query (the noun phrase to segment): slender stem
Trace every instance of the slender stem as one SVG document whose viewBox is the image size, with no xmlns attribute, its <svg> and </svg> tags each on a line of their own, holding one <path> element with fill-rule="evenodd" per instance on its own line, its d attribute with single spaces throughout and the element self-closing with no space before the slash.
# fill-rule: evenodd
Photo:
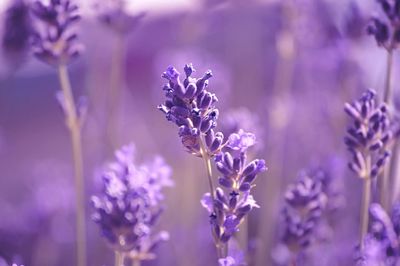
<svg viewBox="0 0 400 266">
<path fill-rule="evenodd" d="M 224 257 L 227 257 L 229 253 L 229 242 L 230 241 L 226 242 L 224 249 Z"/>
<path fill-rule="evenodd" d="M 66 66 L 61 64 L 58 69 L 59 78 L 64 99 L 66 120 L 68 128 L 70 132 L 74 165 L 75 186 L 76 194 L 76 219 L 77 263 L 78 266 L 86 266 L 86 235 L 85 214 L 84 191 L 83 162 L 81 139 L 81 125 L 74 100 Z"/>
<path fill-rule="evenodd" d="M 393 183 L 392 189 L 391 202 L 395 202 L 399 200 L 400 190 L 400 160 L 399 156 L 400 142 L 396 139 L 394 144 L 392 156 L 390 158 L 391 162 L 390 169 L 391 176 L 391 180 Z"/>
<path fill-rule="evenodd" d="M 215 195 L 214 184 L 213 186 L 212 176 L 212 172 L 211 159 L 207 152 L 207 150 L 205 146 L 205 142 L 203 138 L 204 137 L 200 137 L 200 152 L 204 161 L 207 171 L 207 175 L 209 184 L 210 194 L 212 199 L 213 205 L 213 209 L 214 207 Z M 214 235 L 214 231 L 212 229 L 212 233 L 215 245 L 217 250 L 218 258 L 222 258 L 227 256 L 224 256 L 224 247 L 225 245 L 219 241 L 217 237 Z"/>
<path fill-rule="evenodd" d="M 391 49 L 389 49 L 387 55 L 386 77 L 385 80 L 384 100 L 384 102 L 391 106 L 392 102 L 392 75 L 393 55 L 393 50 Z"/>
<path fill-rule="evenodd" d="M 361 205 L 360 224 L 360 248 L 363 249 L 364 243 L 364 238 L 366 235 L 368 231 L 369 215 L 369 207 L 371 195 L 371 180 L 370 176 L 371 164 L 371 157 L 367 156 L 365 160 L 366 160 L 366 169 L 367 175 L 363 180 L 363 184 L 362 201 Z"/>
<path fill-rule="evenodd" d="M 213 184 L 212 179 L 212 172 L 211 161 L 210 157 L 207 153 L 202 140 L 199 142 L 201 143 L 200 152 L 204 161 L 206 169 L 207 169 L 207 174 L 210 192 L 213 201 L 214 203 L 215 197 L 215 193 Z"/>
<path fill-rule="evenodd" d="M 391 165 L 393 161 L 393 158 L 390 158 L 388 164 L 384 167 L 383 172 L 381 177 L 378 181 L 379 187 L 379 195 L 380 203 L 384 209 L 388 208 L 389 193 L 388 192 L 388 186 L 391 170 Z M 392 104 L 392 77 L 393 53 L 393 49 L 389 49 L 387 55 L 386 78 L 385 77 L 384 101 L 388 105 L 389 110 L 393 111 Z M 393 153 L 397 153 L 396 148 Z M 392 156 L 395 157 L 397 156 Z"/>
<path fill-rule="evenodd" d="M 115 252 L 115 266 L 124 266 L 124 254 L 122 252 L 116 251 Z"/>
<path fill-rule="evenodd" d="M 113 49 L 112 58 L 110 82 L 110 86 L 108 96 L 108 115 L 109 113 L 107 124 L 107 133 L 109 142 L 112 149 L 115 149 L 118 144 L 117 141 L 117 134 L 116 129 L 118 128 L 117 121 L 118 108 L 120 100 L 122 81 L 124 77 L 123 69 L 124 43 L 124 39 L 123 34 L 117 33 Z"/>
</svg>

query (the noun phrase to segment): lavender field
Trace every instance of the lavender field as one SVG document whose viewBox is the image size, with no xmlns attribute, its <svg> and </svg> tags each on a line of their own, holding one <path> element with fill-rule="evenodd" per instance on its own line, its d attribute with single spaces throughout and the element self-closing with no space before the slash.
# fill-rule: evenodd
<svg viewBox="0 0 400 266">
<path fill-rule="evenodd" d="M 0 266 L 311 266 L 400 266 L 400 56 L 397 51 L 400 46 L 400 0 L 40 0 L 0 0 Z"/>
</svg>

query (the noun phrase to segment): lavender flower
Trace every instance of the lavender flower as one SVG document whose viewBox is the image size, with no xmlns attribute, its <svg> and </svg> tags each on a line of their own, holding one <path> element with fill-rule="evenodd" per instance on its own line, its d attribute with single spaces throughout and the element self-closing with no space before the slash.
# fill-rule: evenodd
<svg viewBox="0 0 400 266">
<path fill-rule="evenodd" d="M 155 247 L 162 241 L 168 240 L 169 236 L 167 232 L 163 231 L 155 233 L 153 228 L 163 210 L 161 204 L 164 197 L 162 194 L 162 188 L 173 184 L 170 178 L 171 173 L 170 169 L 159 156 L 151 163 L 142 165 L 138 167 L 134 164 L 134 149 L 133 145 L 123 147 L 115 153 L 116 161 L 110 164 L 103 175 L 103 192 L 101 196 L 93 196 L 92 200 L 95 211 L 93 215 L 93 220 L 99 224 L 103 235 L 106 239 L 108 243 L 115 251 L 122 252 L 128 252 L 137 259 L 149 258 Z"/>
<path fill-rule="evenodd" d="M 174 67 L 170 67 L 161 75 L 170 82 L 164 86 L 167 99 L 164 104 L 157 107 L 165 114 L 167 119 L 179 126 L 179 134 L 183 144 L 190 153 L 204 159 L 206 164 L 210 188 L 210 193 L 206 193 L 201 201 L 202 205 L 209 211 L 214 241 L 219 254 L 220 262 L 231 266 L 232 261 L 229 257 L 224 259 L 224 248 L 229 240 L 239 229 L 240 224 L 248 213 L 254 208 L 259 208 L 250 192 L 257 174 L 266 170 L 264 160 L 256 159 L 247 164 L 246 157 L 246 150 L 255 144 L 255 136 L 251 133 L 247 133 L 242 130 L 229 136 L 228 140 L 224 143 L 224 135 L 220 132 L 214 132 L 219 112 L 215 105 L 218 100 L 216 96 L 207 90 L 209 80 L 212 76 L 211 71 L 207 71 L 202 78 L 193 78 L 192 75 L 195 70 L 191 64 L 187 64 L 184 69 L 186 76 L 182 83 L 180 79 L 180 74 Z M 215 165 L 221 175 L 218 179 L 220 185 L 226 188 L 226 192 L 220 187 L 214 188 L 210 158 L 214 158 Z"/>
<path fill-rule="evenodd" d="M 295 255 L 309 246 L 315 238 L 315 232 L 318 224 L 326 207 L 327 201 L 327 197 L 323 191 L 323 187 L 320 180 L 303 172 L 298 177 L 298 179 L 295 184 L 291 185 L 286 192 L 285 197 L 285 204 L 282 212 L 285 225 L 282 238 L 282 241 Z"/>
<path fill-rule="evenodd" d="M 378 0 L 379 3 L 386 17 L 382 18 L 374 17 L 367 29 L 368 34 L 373 35 L 377 41 L 378 45 L 383 47 L 389 51 L 393 49 L 397 48 L 400 41 L 400 28 L 399 24 L 400 18 L 400 0 Z"/>
<path fill-rule="evenodd" d="M 115 31 L 120 33 L 125 34 L 134 29 L 136 25 L 138 25 L 145 15 L 143 12 L 136 15 L 132 15 L 127 11 L 126 4 L 126 0 L 101 0 L 97 6 L 98 12 L 99 13 L 98 17 L 101 23 Z"/>
<path fill-rule="evenodd" d="M 28 49 L 29 39 L 32 33 L 31 22 L 29 14 L 29 7 L 24 0 L 14 0 L 10 5 L 6 12 L 4 24 L 5 24 L 5 30 L 2 39 L 2 46 L 5 51 L 8 58 L 12 60 L 9 61 L 19 61 L 25 57 L 27 49 Z"/>
<path fill-rule="evenodd" d="M 259 208 L 253 197 L 250 193 L 254 182 L 258 174 L 266 170 L 265 160 L 256 159 L 248 163 L 246 153 L 247 149 L 255 144 L 255 137 L 253 134 L 244 132 L 241 130 L 237 133 L 231 134 L 227 143 L 221 153 L 215 157 L 215 161 L 216 167 L 221 175 L 218 180 L 220 185 L 229 191 L 225 193 L 222 188 L 218 187 L 215 192 L 216 197 L 213 203 L 210 192 L 205 194 L 201 202 L 203 206 L 209 211 L 214 237 L 220 242 L 224 243 L 228 242 L 235 232 L 239 231 L 239 226 L 247 214 L 254 208 Z"/>
<path fill-rule="evenodd" d="M 51 65 L 59 65 L 68 64 L 73 59 L 78 57 L 83 47 L 76 41 L 78 37 L 72 26 L 81 18 L 77 13 L 79 7 L 68 0 L 51 0 L 47 6 L 38 0 L 33 4 L 32 9 L 33 13 L 36 18 L 36 23 L 35 34 L 33 40 L 33 52 L 37 58 Z"/>
<path fill-rule="evenodd" d="M 361 264 L 369 266 L 376 265 L 398 265 L 400 262 L 400 244 L 399 240 L 400 234 L 400 205 L 394 205 L 391 215 L 388 215 L 384 209 L 378 203 L 373 203 L 370 208 L 370 212 L 372 217 L 372 221 L 371 232 L 366 237 L 364 241 L 365 243 L 365 247 L 362 254 Z"/>
<path fill-rule="evenodd" d="M 163 89 L 166 93 L 167 100 L 157 108 L 165 113 L 167 119 L 176 124 L 179 128 L 179 134 L 183 144 L 189 152 L 201 158 L 201 138 L 204 138 L 208 155 L 212 157 L 219 153 L 221 149 L 224 136 L 221 132 L 214 132 L 219 112 L 215 105 L 218 100 L 214 93 L 207 92 L 208 80 L 212 77 L 212 73 L 209 69 L 202 78 L 193 78 L 192 74 L 196 71 L 191 64 L 187 64 L 184 69 L 186 76 L 182 83 L 180 79 L 180 74 L 175 68 L 170 67 L 163 73 L 162 77 L 166 78 L 169 82 L 165 85 Z"/>
<path fill-rule="evenodd" d="M 353 158 L 349 165 L 350 169 L 354 171 L 360 178 L 366 178 L 375 177 L 380 173 L 390 154 L 388 146 L 393 134 L 390 128 L 391 124 L 389 118 L 388 111 L 385 104 L 377 105 L 375 98 L 376 93 L 372 90 L 367 90 L 359 100 L 351 104 L 345 103 L 345 111 L 353 121 L 352 126 L 348 128 L 345 143 L 348 149 L 352 153 Z"/>
</svg>

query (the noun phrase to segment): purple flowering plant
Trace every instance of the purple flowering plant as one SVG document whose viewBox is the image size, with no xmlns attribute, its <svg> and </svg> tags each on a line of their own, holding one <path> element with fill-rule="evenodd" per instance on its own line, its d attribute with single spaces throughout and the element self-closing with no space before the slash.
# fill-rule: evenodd
<svg viewBox="0 0 400 266">
<path fill-rule="evenodd" d="M 80 20 L 80 16 L 77 12 L 79 7 L 69 0 L 52 0 L 47 5 L 40 1 L 34 2 L 31 8 L 35 18 L 35 33 L 32 42 L 34 55 L 39 59 L 51 65 L 57 66 L 63 64 L 67 64 L 72 60 L 80 55 L 82 47 L 77 40 L 78 36 L 73 26 Z"/>
<path fill-rule="evenodd" d="M 228 241 L 236 233 L 247 214 L 254 208 L 259 208 L 251 194 L 251 190 L 254 186 L 254 182 L 258 174 L 266 170 L 265 160 L 256 159 L 247 163 L 247 149 L 255 144 L 255 135 L 241 130 L 236 133 L 232 133 L 225 142 L 222 132 L 215 132 L 219 112 L 216 106 L 218 99 L 215 94 L 208 91 L 208 81 L 212 76 L 212 71 L 208 71 L 200 78 L 193 78 L 192 74 L 196 71 L 191 63 L 184 66 L 185 79 L 181 81 L 179 72 L 173 67 L 169 67 L 162 75 L 168 82 L 163 89 L 167 98 L 164 104 L 157 107 L 166 115 L 166 119 L 176 124 L 179 128 L 179 135 L 184 146 L 188 152 L 204 160 L 206 166 L 210 191 L 203 196 L 201 203 L 209 213 L 212 230 L 212 234 L 219 258 L 227 265 L 232 265 L 228 256 Z M 211 164 L 211 158 L 220 174 L 218 181 L 219 186 L 215 188 L 214 183 Z"/>
<path fill-rule="evenodd" d="M 298 265 L 303 254 L 311 245 L 316 244 L 318 237 L 318 229 L 327 210 L 328 202 L 329 198 L 324 191 L 324 186 L 318 174 L 312 174 L 302 170 L 299 174 L 295 183 L 289 185 L 285 193 L 284 204 L 281 210 L 281 217 L 282 225 L 280 235 L 281 243 L 276 247 L 274 256 L 277 262 L 294 265 Z"/>
<path fill-rule="evenodd" d="M 168 12 L 143 13 L 133 11 L 136 3 L 143 8 L 149 1 L 132 1 L 132 11 L 128 0 L 95 0 L 94 11 L 91 1 L 77 0 L 0 0 L 1 33 L 0 70 L 0 121 L 2 129 L 0 148 L 2 178 L 0 182 L 0 265 L 56 265 L 63 266 L 110 265 L 111 253 L 101 251 L 106 246 L 115 254 L 114 266 L 141 265 L 216 265 L 225 266 L 262 265 L 319 266 L 360 264 L 373 266 L 400 265 L 400 213 L 398 203 L 400 196 L 399 114 L 396 75 L 392 74 L 396 60 L 394 56 L 400 41 L 400 0 L 342 1 L 309 0 L 291 1 L 223 1 L 209 5 L 210 0 L 201 0 L 198 5 L 187 5 L 191 12 L 173 8 L 175 1 L 159 4 L 168 6 Z M 187 174 L 175 177 L 178 185 L 171 196 L 172 203 L 181 200 L 176 208 L 166 208 L 164 189 L 172 186 L 171 169 L 160 156 L 140 164 L 136 162 L 149 151 L 176 155 L 170 140 L 153 121 L 155 111 L 147 101 L 154 96 L 149 88 L 155 80 L 151 69 L 160 67 L 160 58 L 171 61 L 176 50 L 185 62 L 196 54 L 203 63 L 218 62 L 232 75 L 218 75 L 228 90 L 212 90 L 213 74 L 210 70 L 198 76 L 192 64 L 185 65 L 182 72 L 170 66 L 161 76 L 168 81 L 163 88 L 166 97 L 158 108 L 177 128 L 178 136 L 185 150 L 204 162 L 206 180 L 187 179 Z M 340 112 L 344 101 L 370 81 L 379 83 L 380 65 L 372 52 L 367 38 L 359 38 L 360 23 L 387 56 L 384 84 L 373 84 L 378 90 L 366 90 L 360 97 L 344 106 L 347 116 Z M 52 77 L 44 73 L 57 70 L 60 88 L 57 96 L 69 134 L 71 147 L 66 147 L 63 134 L 58 131 L 59 122 L 50 101 L 41 97 L 52 85 Z M 346 178 L 350 172 L 333 175 L 323 167 L 317 171 L 303 171 L 292 181 L 293 173 L 305 164 L 320 165 L 327 157 L 347 161 L 352 174 L 359 178 Z M 115 151 L 115 159 L 101 170 L 101 189 L 89 199 L 86 193 L 95 191 L 88 177 L 93 167 L 109 157 Z M 20 93 L 12 81 L 18 79 L 20 86 L 30 90 L 32 78 L 46 80 L 39 85 L 45 90 Z M 267 169 L 265 161 L 254 155 L 259 152 L 268 158 L 272 179 L 258 180 L 259 191 L 255 190 L 256 178 Z M 369 2 L 380 8 L 378 14 L 366 25 L 363 12 Z M 53 159 L 36 173 L 31 166 L 49 152 Z M 66 152 L 72 154 L 73 163 L 67 164 L 65 174 L 56 162 L 61 161 Z M 74 81 L 82 80 L 73 88 L 67 72 L 75 67 L 81 72 Z M 28 50 L 48 68 L 33 62 L 17 69 L 27 58 Z M 203 232 L 203 221 L 199 216 L 209 215 L 211 238 Z M 193 172 L 192 164 L 176 163 L 182 173 Z M 133 145 L 115 148 L 133 138 L 142 152 L 137 154 Z M 99 241 L 91 235 L 96 224 L 104 241 Z M 85 224 L 89 202 L 94 223 Z M 198 194 L 199 182 L 208 182 L 209 189 Z M 88 52 L 84 60 L 78 61 L 83 55 L 83 41 Z M 2 61 L 13 66 L 12 77 Z M 356 263 L 354 257 L 357 234 L 359 238 Z M 79 98 L 80 90 L 89 95 L 88 100 Z M 336 186 L 337 176 L 343 185 L 339 191 Z M 344 145 L 339 145 L 346 125 Z M 21 110 L 32 112 L 28 120 Z M 140 24 L 143 30 L 130 34 Z M 203 208 L 192 208 L 199 201 Z M 216 91 L 224 102 L 220 106 Z M 310 129 L 310 124 L 317 125 L 317 130 Z M 343 153 L 346 147 L 349 160 Z"/>
<path fill-rule="evenodd" d="M 43 1 L 34 1 L 31 6 L 31 12 L 33 15 L 34 32 L 32 38 L 31 50 L 35 57 L 44 62 L 57 69 L 61 89 L 57 94 L 57 98 L 64 112 L 65 118 L 65 122 L 70 134 L 74 167 L 75 188 L 76 194 L 76 246 L 77 266 L 83 266 L 87 264 L 86 247 L 86 224 L 84 174 L 84 169 L 82 145 L 82 128 L 86 105 L 76 103 L 68 73 L 67 65 L 81 54 L 82 46 L 78 41 L 78 37 L 74 25 L 81 19 L 78 13 L 79 7 L 70 0 L 51 0 L 47 2 Z"/>
<path fill-rule="evenodd" d="M 171 175 L 171 170 L 161 157 L 155 157 L 153 161 L 138 166 L 135 163 L 135 149 L 132 143 L 114 152 L 116 160 L 108 165 L 102 175 L 103 184 L 102 193 L 98 196 L 92 196 L 92 203 L 94 210 L 92 218 L 99 226 L 103 237 L 105 238 L 108 244 L 115 253 L 118 266 L 124 265 L 124 261 L 129 258 L 137 265 L 142 261 L 155 258 L 154 250 L 160 243 L 169 239 L 169 234 L 165 231 L 156 232 L 154 227 L 163 211 L 162 201 L 164 201 L 163 188 L 173 186 L 173 182 L 170 177 Z"/>
<path fill-rule="evenodd" d="M 352 159 L 348 167 L 357 174 L 357 176 L 363 180 L 363 189 L 360 224 L 360 245 L 363 246 L 363 240 L 366 235 L 368 230 L 369 218 L 368 211 L 371 199 L 371 186 L 372 180 L 381 174 L 390 154 L 389 145 L 393 137 L 392 126 L 386 105 L 382 104 L 380 105 L 376 103 L 376 93 L 372 90 L 368 90 L 363 94 L 359 100 L 351 104 L 345 103 L 345 111 L 353 121 L 352 125 L 348 128 L 345 142 L 348 149 L 352 155 Z"/>
</svg>

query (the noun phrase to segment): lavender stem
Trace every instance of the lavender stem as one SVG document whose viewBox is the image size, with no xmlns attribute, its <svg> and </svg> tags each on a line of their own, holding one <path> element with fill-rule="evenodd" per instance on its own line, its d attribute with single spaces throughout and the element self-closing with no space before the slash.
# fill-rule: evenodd
<svg viewBox="0 0 400 266">
<path fill-rule="evenodd" d="M 84 192 L 83 165 L 83 161 L 81 141 L 81 126 L 73 96 L 70 81 L 68 76 L 67 67 L 61 63 L 58 68 L 59 79 L 65 102 L 66 120 L 68 128 L 70 132 L 72 147 L 74 166 L 76 197 L 76 212 L 77 210 L 76 219 L 77 265 L 80 266 L 86 266 L 86 238 L 85 215 Z"/>
<path fill-rule="evenodd" d="M 110 86 L 108 96 L 108 105 L 109 115 L 107 123 L 107 133 L 110 145 L 113 150 L 117 148 L 119 144 L 117 142 L 117 135 L 114 129 L 118 128 L 117 123 L 117 109 L 119 105 L 119 100 L 121 93 L 121 89 L 123 76 L 123 68 L 122 66 L 124 54 L 124 39 L 122 34 L 117 33 L 115 40 L 112 57 L 111 73 L 110 80 Z"/>
<path fill-rule="evenodd" d="M 369 208 L 371 193 L 371 180 L 370 176 L 371 162 L 371 157 L 367 155 L 366 160 L 366 169 L 367 175 L 363 180 L 363 187 L 361 207 L 360 220 L 360 248 L 363 249 L 364 243 L 364 239 L 368 231 L 369 215 Z"/>
<path fill-rule="evenodd" d="M 393 150 L 394 154 L 385 167 L 382 176 L 379 180 L 380 204 L 386 211 L 388 207 L 388 183 L 390 176 L 392 160 L 397 157 L 397 152 L 396 145 L 394 145 Z M 392 109 L 392 85 L 391 87 L 392 73 L 393 49 L 388 49 L 387 60 L 386 75 L 385 84 L 384 97 L 384 101 L 388 106 L 391 111 Z"/>
<path fill-rule="evenodd" d="M 200 143 L 201 143 L 200 148 L 200 152 L 202 156 L 205 163 L 205 166 L 207 170 L 207 174 L 210 191 L 213 201 L 215 200 L 214 189 L 214 188 L 212 180 L 212 169 L 210 157 L 208 155 L 206 151 L 205 146 L 203 142 L 203 140 L 201 140 Z"/>
<path fill-rule="evenodd" d="M 208 180 L 209 184 L 210 192 L 213 202 L 214 202 L 215 198 L 215 192 L 213 183 L 212 178 L 212 169 L 210 156 L 209 156 L 205 147 L 205 141 L 203 136 L 201 137 L 200 138 L 200 152 L 204 160 L 207 171 Z M 220 243 L 214 235 L 214 232 L 213 234 L 214 242 L 217 250 L 218 258 L 223 258 L 227 256 L 227 252 L 223 251 L 225 250 L 225 245 L 227 249 L 227 244 Z"/>
<path fill-rule="evenodd" d="M 124 256 L 122 252 L 116 251 L 115 252 L 115 266 L 124 266 Z"/>
<path fill-rule="evenodd" d="M 384 102 L 390 106 L 392 105 L 392 86 L 391 82 L 392 78 L 392 68 L 393 62 L 392 64 L 393 58 L 393 50 L 391 49 L 388 50 L 387 58 L 386 75 L 385 82 L 384 101 Z"/>
<path fill-rule="evenodd" d="M 210 156 L 207 153 L 203 137 L 200 137 L 200 152 L 205 163 L 205 165 L 207 170 L 207 174 L 210 191 L 210 193 L 213 203 L 215 200 L 215 196 L 214 191 L 215 193 L 214 186 L 212 180 L 212 169 Z M 218 258 L 224 258 L 224 245 L 219 242 L 213 233 L 214 244 L 215 244 L 217 250 Z"/>
</svg>

